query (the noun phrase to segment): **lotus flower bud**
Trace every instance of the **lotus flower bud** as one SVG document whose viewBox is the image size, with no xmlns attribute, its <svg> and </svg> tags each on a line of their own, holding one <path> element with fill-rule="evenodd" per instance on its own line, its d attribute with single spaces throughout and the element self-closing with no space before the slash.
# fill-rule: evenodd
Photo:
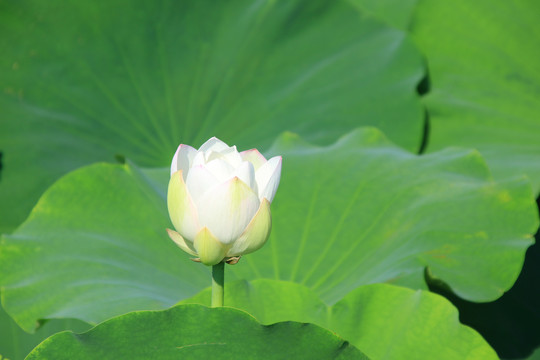
<svg viewBox="0 0 540 360">
<path fill-rule="evenodd" d="M 173 158 L 167 199 L 170 218 L 176 231 L 167 229 L 170 237 L 182 250 L 198 258 L 206 265 L 214 265 L 224 260 L 236 261 L 238 257 L 255 251 L 262 247 L 267 240 L 271 229 L 271 217 L 270 206 L 280 181 L 282 159 L 279 155 L 268 160 L 255 149 L 238 152 L 235 146 L 230 147 L 219 139 L 212 137 L 197 150 L 185 144 L 179 146 Z"/>
</svg>

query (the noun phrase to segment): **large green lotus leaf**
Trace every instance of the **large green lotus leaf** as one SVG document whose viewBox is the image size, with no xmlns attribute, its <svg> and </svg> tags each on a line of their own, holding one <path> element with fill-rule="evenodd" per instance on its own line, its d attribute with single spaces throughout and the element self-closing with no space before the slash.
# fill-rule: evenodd
<svg viewBox="0 0 540 360">
<path fill-rule="evenodd" d="M 295 322 L 284 322 L 271 325 L 262 325 L 245 312 L 230 308 L 210 308 L 199 305 L 180 305 L 164 311 L 144 311 L 131 313 L 109 320 L 82 334 L 75 334 L 71 332 L 62 332 L 47 339 L 29 354 L 27 360 L 66 359 L 180 359 L 328 359 L 369 359 L 357 349 L 336 335 L 315 325 Z"/>
<path fill-rule="evenodd" d="M 493 347 L 502 359 L 521 359 L 531 354 L 531 352 L 540 346 L 540 289 L 539 285 L 540 271 L 540 231 L 535 236 L 536 243 L 527 250 L 524 264 L 521 273 L 512 288 L 496 301 L 487 303 L 476 303 L 467 301 L 457 297 L 443 287 L 431 286 L 430 290 L 441 294 L 447 298 L 458 308 L 461 322 L 476 329 Z"/>
<path fill-rule="evenodd" d="M 362 16 L 358 9 L 344 1 L 326 0 L 234 0 L 217 2 L 212 0 L 164 1 L 124 0 L 75 1 L 7 0 L 0 3 L 0 21 L 3 35 L 0 39 L 0 81 L 2 88 L 0 95 L 0 144 L 4 165 L 0 190 L 0 231 L 10 231 L 24 219 L 42 192 L 59 176 L 82 165 L 98 161 L 112 161 L 115 155 L 126 156 L 142 166 L 166 166 L 179 143 L 199 144 L 214 135 L 243 147 L 266 147 L 284 130 L 294 131 L 317 143 L 330 143 L 347 131 L 360 125 L 374 125 L 384 130 L 392 140 L 410 150 L 417 150 L 421 143 L 423 124 L 421 105 L 414 90 L 424 71 L 420 55 L 404 33 Z"/>
<path fill-rule="evenodd" d="M 419 46 L 426 53 L 431 81 L 431 90 L 425 101 L 430 117 L 430 130 L 427 151 L 435 151 L 450 145 L 456 145 L 477 148 L 486 159 L 496 179 L 525 173 L 531 178 L 536 195 L 540 190 L 540 143 L 538 139 L 540 132 L 540 72 L 537 67 L 540 56 L 540 28 L 537 23 L 540 12 L 540 2 L 536 0 L 502 1 L 481 0 L 469 1 L 424 0 L 420 2 L 413 21 L 412 32 Z"/>
<path fill-rule="evenodd" d="M 530 356 L 523 360 L 540 360 L 540 349 L 536 349 Z"/>
<path fill-rule="evenodd" d="M 408 29 L 412 20 L 415 8 L 419 0 L 348 0 L 349 2 L 357 7 L 367 14 L 371 15 L 397 28 L 404 30 Z"/>
<path fill-rule="evenodd" d="M 442 279 L 461 297 L 484 302 L 496 298 L 512 285 L 520 271 L 525 251 L 538 224 L 537 211 L 529 183 L 522 178 L 501 183 L 492 180 L 478 152 L 452 149 L 424 156 L 414 155 L 392 144 L 376 129 L 358 129 L 329 146 L 318 147 L 304 143 L 295 135 L 285 134 L 271 150 L 284 156 L 281 184 L 272 206 L 273 230 L 267 245 L 228 269 L 230 279 L 275 278 L 305 284 L 331 305 L 360 285 L 381 282 L 404 284 L 414 288 L 425 288 L 424 273 L 427 266 L 431 277 Z M 156 309 L 171 305 L 209 285 L 209 270 L 203 265 L 194 263 L 167 238 L 164 228 L 171 227 L 166 211 L 165 192 L 169 169 L 141 171 L 134 165 L 97 164 L 72 172 L 60 180 L 44 194 L 25 223 L 13 235 L 4 235 L 0 249 L 0 281 L 5 309 L 25 330 L 33 330 L 37 318 L 75 317 L 93 323 L 136 309 Z"/>
<path fill-rule="evenodd" d="M 79 332 L 87 330 L 90 326 L 80 321 L 71 319 L 53 320 L 48 321 L 41 327 L 37 333 L 33 334 L 29 334 L 25 332 L 8 316 L 4 310 L 0 307 L 0 359 L 21 360 L 37 345 L 46 338 L 55 333 L 68 329 L 72 329 Z"/>
<path fill-rule="evenodd" d="M 0 247 L 0 275 L 4 308 L 24 330 L 31 331 L 36 327 L 36 320 L 44 318 L 76 318 L 94 324 L 110 317 L 135 310 L 148 309 L 162 309 L 170 306 L 183 297 L 192 295 L 208 284 L 210 273 L 206 267 L 192 262 L 166 236 L 165 228 L 170 227 L 165 201 L 165 187 L 159 186 L 152 177 L 153 172 L 148 176 L 131 165 L 97 164 L 73 172 L 62 178 L 44 194 L 26 221 L 13 235 L 3 238 Z"/>
<path fill-rule="evenodd" d="M 448 149 L 424 156 L 414 155 L 388 142 L 377 129 L 360 129 L 342 138 L 332 146 L 318 147 L 303 143 L 296 135 L 283 135 L 270 151 L 283 155 L 282 181 L 272 210 L 275 223 L 268 245 L 245 259 L 247 266 L 233 268 L 239 278 L 263 277 L 289 280 L 301 283 L 316 291 L 325 302 L 333 303 L 358 286 L 378 282 L 393 282 L 419 288 L 424 286 L 424 270 L 427 266 L 429 277 L 443 279 L 460 297 L 476 301 L 492 301 L 511 287 L 519 274 L 527 247 L 533 242 L 532 235 L 538 227 L 538 213 L 528 180 L 521 178 L 499 182 L 493 181 L 483 160 L 477 151 Z"/>
<path fill-rule="evenodd" d="M 479 360 L 498 359 L 497 355 L 484 339 L 474 330 L 459 323 L 457 310 L 444 298 L 426 291 L 414 291 L 406 288 L 385 284 L 377 284 L 362 286 L 348 294 L 341 300 L 332 306 L 325 305 L 312 290 L 296 283 L 272 280 L 256 280 L 251 282 L 242 281 L 227 283 L 225 293 L 225 305 L 245 310 L 264 324 L 269 324 L 287 320 L 314 323 L 331 330 L 350 342 L 374 360 L 423 359 L 453 360 L 458 359 Z M 182 303 L 194 303 L 210 305 L 211 289 L 209 288 Z"/>
</svg>

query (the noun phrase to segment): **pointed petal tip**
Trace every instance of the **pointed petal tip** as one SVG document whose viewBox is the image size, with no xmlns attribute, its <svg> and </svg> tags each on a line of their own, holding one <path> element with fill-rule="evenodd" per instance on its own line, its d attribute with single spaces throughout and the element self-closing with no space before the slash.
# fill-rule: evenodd
<svg viewBox="0 0 540 360">
<path fill-rule="evenodd" d="M 193 159 L 197 151 L 193 147 L 184 144 L 180 144 L 177 149 L 173 157 L 171 164 L 171 175 L 179 169 L 183 169 L 186 171 L 188 170 Z"/>
<path fill-rule="evenodd" d="M 272 157 L 269 161 L 275 159 L 277 159 L 276 162 L 277 160 L 280 165 L 282 162 L 282 156 L 276 156 Z"/>
<path fill-rule="evenodd" d="M 251 154 L 262 155 L 260 156 L 265 157 L 257 150 L 259 149 L 254 148 L 246 150 L 245 150 L 239 153 L 244 154 Z"/>
<path fill-rule="evenodd" d="M 251 188 L 249 184 L 248 184 L 240 178 L 237 176 L 235 176 L 229 180 L 229 184 L 230 186 L 235 188 L 239 186 L 242 186 L 248 188 L 252 193 L 256 195 Z"/>
<path fill-rule="evenodd" d="M 192 146 L 185 144 L 180 144 L 177 149 L 177 150 L 182 149 L 190 149 L 195 150 Z"/>
<path fill-rule="evenodd" d="M 266 198 L 272 203 L 275 194 L 279 185 L 280 180 L 281 176 L 282 160 L 282 156 L 277 156 L 272 158 L 260 168 L 256 174 L 257 183 L 258 185 L 259 195 L 259 199 Z"/>
<path fill-rule="evenodd" d="M 212 266 L 217 264 L 222 261 L 225 255 L 229 248 L 230 247 L 220 242 L 205 225 L 199 232 L 196 236 L 194 245 L 202 263 L 208 266 Z"/>
<path fill-rule="evenodd" d="M 253 148 L 253 149 L 246 150 L 239 153 L 241 157 L 244 161 L 248 161 L 252 163 L 256 170 L 261 167 L 261 166 L 267 162 L 267 160 L 257 149 Z"/>
<path fill-rule="evenodd" d="M 246 184 L 238 177 L 233 177 L 204 193 L 199 199 L 197 205 L 199 215 L 200 225 L 208 227 L 212 232 L 222 243 L 227 244 L 234 242 L 243 231 L 259 207 L 260 201 L 257 194 Z"/>
<path fill-rule="evenodd" d="M 218 138 L 214 136 L 213 137 L 209 139 L 205 142 L 199 147 L 199 151 L 203 151 L 205 152 L 213 149 L 217 151 L 223 150 L 230 147 L 227 144 Z"/>
<path fill-rule="evenodd" d="M 166 230 L 171 240 L 185 252 L 193 256 L 197 256 L 197 254 L 189 245 L 181 235 L 177 232 L 173 230 L 167 228 Z"/>
</svg>

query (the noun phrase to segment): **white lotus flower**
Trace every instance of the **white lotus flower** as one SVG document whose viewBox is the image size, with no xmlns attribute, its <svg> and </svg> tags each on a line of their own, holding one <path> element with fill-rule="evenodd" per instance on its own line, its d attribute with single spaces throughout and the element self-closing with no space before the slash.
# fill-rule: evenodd
<svg viewBox="0 0 540 360">
<path fill-rule="evenodd" d="M 171 176 L 168 189 L 168 211 L 176 231 L 167 229 L 170 237 L 182 250 L 194 256 L 198 256 L 205 265 L 214 265 L 225 260 L 253 252 L 262 247 L 268 238 L 271 227 L 271 217 L 270 206 L 279 185 L 282 159 L 279 155 L 268 160 L 255 149 L 238 152 L 235 146 L 230 147 L 219 139 L 213 137 L 203 144 L 198 150 L 183 144 L 178 147 L 171 164 Z"/>
</svg>

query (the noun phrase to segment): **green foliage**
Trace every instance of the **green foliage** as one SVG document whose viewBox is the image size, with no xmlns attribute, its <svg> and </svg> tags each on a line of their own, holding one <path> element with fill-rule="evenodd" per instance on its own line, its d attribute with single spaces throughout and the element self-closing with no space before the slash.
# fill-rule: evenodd
<svg viewBox="0 0 540 360">
<path fill-rule="evenodd" d="M 90 326 L 78 320 L 68 319 L 50 320 L 41 325 L 38 332 L 30 335 L 22 330 L 5 312 L 1 307 L 0 310 L 0 360 L 9 360 L 22 359 L 39 343 L 51 335 L 60 331 L 71 329 L 78 332 L 86 331 Z"/>
<path fill-rule="evenodd" d="M 423 156 L 416 156 L 390 143 L 375 129 L 363 129 L 352 132 L 329 147 L 314 147 L 291 135 L 282 135 L 270 152 L 283 155 L 283 173 L 279 191 L 273 204 L 274 226 L 269 243 L 266 247 L 245 259 L 250 266 L 233 268 L 240 278 L 264 277 L 296 281 L 314 289 L 326 302 L 333 303 L 357 286 L 377 282 L 401 283 L 416 288 L 424 287 L 424 268 L 428 268 L 431 276 L 441 279 L 462 297 L 477 301 L 492 301 L 511 287 L 521 269 L 525 250 L 533 241 L 532 234 L 538 226 L 538 214 L 528 181 L 520 179 L 498 183 L 492 180 L 481 156 L 475 151 L 450 149 Z"/>
<path fill-rule="evenodd" d="M 73 317 L 94 324 L 116 315 L 139 309 L 162 309 L 171 305 L 183 297 L 192 295 L 207 285 L 210 274 L 206 267 L 192 262 L 166 235 L 165 228 L 170 227 L 164 196 L 165 187 L 161 187 L 134 166 L 125 165 L 97 164 L 68 174 L 48 190 L 33 210 L 28 220 L 13 234 L 3 238 L 0 256 L 0 278 L 3 288 L 3 305 L 24 330 L 33 331 L 39 318 Z"/>
<path fill-rule="evenodd" d="M 81 335 L 63 332 L 45 341 L 29 358 L 81 358 L 83 350 L 91 357 L 143 357 L 148 341 L 160 349 L 168 340 L 180 344 L 215 343 L 230 337 L 233 354 L 254 350 L 251 357 L 301 358 L 298 353 L 279 353 L 275 349 L 322 357 L 343 350 L 340 356 L 361 356 L 353 346 L 340 347 L 346 339 L 374 359 L 488 359 L 497 357 L 476 332 L 458 323 L 456 310 L 441 298 L 425 291 L 427 282 L 436 282 L 457 297 L 474 301 L 494 301 L 512 286 L 522 267 L 524 254 L 538 226 L 538 211 L 533 198 L 540 191 L 539 102 L 540 77 L 536 67 L 540 52 L 539 3 L 535 0 L 502 1 L 480 0 L 229 0 L 146 1 L 140 0 L 74 1 L 0 0 L 0 155 L 0 287 L 3 307 L 19 326 L 30 333 L 51 318 L 35 335 L 23 336 L 11 319 L 0 319 L 0 355 L 17 360 L 46 335 L 74 325 L 61 319 L 75 318 L 93 324 L 130 311 L 164 309 L 182 300 L 204 302 L 205 292 L 187 300 L 209 284 L 209 269 L 193 262 L 167 238 L 164 228 L 170 227 L 164 201 L 170 160 L 179 142 L 196 146 L 214 135 L 242 149 L 253 147 L 283 156 L 283 178 L 272 208 L 274 227 L 267 246 L 226 269 L 230 287 L 226 302 L 249 312 L 265 325 L 236 310 L 181 306 L 164 311 L 136 312 L 114 318 Z M 181 348 L 192 357 L 232 358 L 213 346 Z M 315 325 L 301 325 L 289 321 L 311 322 L 338 333 L 342 339 Z M 373 283 L 400 284 L 415 290 Z M 422 109 L 416 87 L 424 96 Z M 300 348 L 286 345 L 298 339 Z M 428 154 L 415 155 L 422 146 Z"/>
<path fill-rule="evenodd" d="M 225 304 L 249 312 L 265 325 L 287 320 L 315 323 L 332 331 L 347 339 L 372 359 L 407 360 L 412 357 L 420 359 L 447 359 L 480 360 L 497 359 L 496 354 L 480 335 L 470 328 L 459 324 L 457 310 L 443 297 L 424 291 L 414 291 L 409 289 L 383 284 L 376 284 L 359 287 L 332 306 L 328 306 L 320 300 L 312 290 L 295 283 L 270 280 L 257 280 L 249 283 L 244 281 L 228 283 L 225 294 Z M 183 301 L 184 304 L 195 303 L 209 305 L 211 292 L 208 288 L 193 298 Z"/>
<path fill-rule="evenodd" d="M 327 147 L 314 147 L 287 133 L 271 149 L 284 155 L 284 163 L 280 189 L 273 205 L 273 231 L 268 243 L 263 249 L 242 259 L 240 264 L 228 270 L 232 278 L 276 278 L 306 284 L 326 301 L 333 303 L 358 286 L 378 282 L 393 282 L 424 289 L 424 267 L 428 267 L 432 275 L 445 281 L 458 293 L 475 300 L 494 299 L 511 286 L 521 268 L 525 250 L 531 242 L 530 233 L 537 227 L 537 213 L 528 183 L 521 179 L 498 184 L 492 181 L 482 160 L 475 151 L 449 150 L 425 156 L 416 156 L 390 143 L 375 128 L 356 131 Z M 0 263 L 0 280 L 4 288 L 4 306 L 24 329 L 31 331 L 39 318 L 74 317 L 93 324 L 132 310 L 164 308 L 192 295 L 208 284 L 209 270 L 193 262 L 165 236 L 165 228 L 170 227 L 165 208 L 165 184 L 169 169 L 146 173 L 131 165 L 96 164 L 73 172 L 61 179 L 45 193 L 25 223 L 13 235 L 4 235 Z"/>
<path fill-rule="evenodd" d="M 52 1 L 5 1 L 0 4 L 0 18 L 4 31 L 0 41 L 3 93 L 0 98 L 3 120 L 0 124 L 0 142 L 5 153 L 5 171 L 0 189 L 0 232 L 10 231 L 22 222 L 43 191 L 59 176 L 80 166 L 98 161 L 112 161 L 117 153 L 144 166 L 166 166 L 179 142 L 197 146 L 213 135 L 243 148 L 268 146 L 284 129 L 294 131 L 317 143 L 330 143 L 349 130 L 362 125 L 377 125 L 394 141 L 411 150 L 417 150 L 421 144 L 422 110 L 414 89 L 423 73 L 422 58 L 402 31 L 390 29 L 372 19 L 366 18 L 345 2 L 304 0 L 259 2 L 248 0 L 142 1 Z"/>
<path fill-rule="evenodd" d="M 505 1 L 479 0 L 459 0 L 453 1 L 432 0 L 420 2 L 413 20 L 412 35 L 427 57 L 432 88 L 425 101 L 430 117 L 430 136 L 427 151 L 435 151 L 450 146 L 476 147 L 486 159 L 496 178 L 504 178 L 526 173 L 531 178 L 536 196 L 540 191 L 540 143 L 538 139 L 540 132 L 540 73 L 537 68 L 540 55 L 540 29 L 537 16 L 540 12 L 540 2 L 533 0 Z"/>
<path fill-rule="evenodd" d="M 540 360 L 540 349 L 538 349 L 532 353 L 531 356 L 526 359 L 523 360 Z"/>
<path fill-rule="evenodd" d="M 409 27 L 416 7 L 419 0 L 348 0 L 349 2 L 357 7 L 367 14 L 376 17 L 394 27 L 405 30 Z"/>
<path fill-rule="evenodd" d="M 525 261 L 522 271 L 513 287 L 500 298 L 493 302 L 485 303 L 476 303 L 467 301 L 460 298 L 446 289 L 438 287 L 430 288 L 446 297 L 459 309 L 460 321 L 476 329 L 490 343 L 496 345 L 497 352 L 502 359 L 521 359 L 530 354 L 533 349 L 540 345 L 540 332 L 538 311 L 540 302 L 540 287 L 538 287 L 538 280 L 540 276 L 540 247 L 538 243 L 540 239 L 540 233 L 536 232 L 536 244 L 527 250 Z"/>
<path fill-rule="evenodd" d="M 115 359 L 202 359 L 206 358 L 217 359 L 257 359 L 263 354 L 265 359 L 348 359 L 369 360 L 366 356 L 342 339 L 326 330 L 312 324 L 304 324 L 290 321 L 266 326 L 260 324 L 246 313 L 230 308 L 209 308 L 198 305 L 182 305 L 163 311 L 147 311 L 135 312 L 111 319 L 83 334 L 64 332 L 54 335 L 38 346 L 27 358 L 28 360 L 39 359 L 94 359 L 98 358 Z"/>
</svg>

